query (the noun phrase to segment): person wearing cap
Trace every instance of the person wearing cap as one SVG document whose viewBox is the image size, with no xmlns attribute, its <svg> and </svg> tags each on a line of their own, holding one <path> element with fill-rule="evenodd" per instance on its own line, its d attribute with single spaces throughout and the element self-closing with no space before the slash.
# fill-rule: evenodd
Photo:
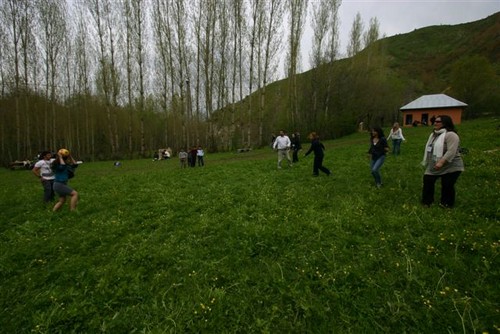
<svg viewBox="0 0 500 334">
<path fill-rule="evenodd" d="M 50 151 L 43 151 L 40 155 L 40 160 L 36 162 L 32 170 L 33 174 L 40 179 L 43 189 L 43 200 L 45 204 L 53 201 L 55 196 L 54 197 L 53 185 L 55 176 L 51 168 L 51 165 L 54 160 Z"/>
</svg>

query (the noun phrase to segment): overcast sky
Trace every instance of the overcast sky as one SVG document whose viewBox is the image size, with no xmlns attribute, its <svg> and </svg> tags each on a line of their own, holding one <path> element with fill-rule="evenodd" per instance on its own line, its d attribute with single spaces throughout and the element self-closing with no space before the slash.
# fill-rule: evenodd
<svg viewBox="0 0 500 334">
<path fill-rule="evenodd" d="M 340 53 L 345 54 L 350 32 L 354 18 L 359 11 L 366 30 L 369 25 L 371 17 L 376 17 L 379 23 L 381 36 L 386 35 L 387 37 L 403 33 L 407 33 L 420 28 L 435 25 L 452 25 L 480 20 L 500 11 L 500 0 L 401 0 L 343 0 L 339 10 L 340 26 L 339 35 L 341 42 Z M 305 27 L 302 42 L 302 71 L 310 69 L 309 55 L 311 44 L 311 28 L 308 22 Z"/>
</svg>

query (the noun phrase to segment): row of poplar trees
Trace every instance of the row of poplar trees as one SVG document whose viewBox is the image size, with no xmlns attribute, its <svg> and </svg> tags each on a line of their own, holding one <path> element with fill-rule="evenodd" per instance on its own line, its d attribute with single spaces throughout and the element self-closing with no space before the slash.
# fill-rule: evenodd
<svg viewBox="0 0 500 334">
<path fill-rule="evenodd" d="M 157 148 L 170 147 L 174 150 L 201 145 L 212 151 L 266 145 L 270 135 L 277 127 L 295 129 L 303 121 L 297 77 L 301 69 L 301 42 L 306 22 L 310 22 L 313 31 L 312 48 L 309 61 L 312 68 L 327 68 L 339 56 L 338 15 L 341 0 L 325 0 L 310 2 L 303 0 L 89 0 L 82 1 L 44 0 L 0 0 L 0 137 L 3 162 L 34 157 L 40 150 L 68 147 L 78 158 L 90 160 L 150 156 Z M 364 32 L 359 13 L 353 24 L 347 55 L 352 56 L 378 38 L 378 21 L 372 19 L 368 31 Z M 266 87 L 276 79 L 280 70 L 284 71 L 287 82 L 286 103 L 275 107 L 266 98 Z M 269 122 L 268 109 L 286 116 Z M 313 99 L 321 99 L 312 89 Z"/>
</svg>

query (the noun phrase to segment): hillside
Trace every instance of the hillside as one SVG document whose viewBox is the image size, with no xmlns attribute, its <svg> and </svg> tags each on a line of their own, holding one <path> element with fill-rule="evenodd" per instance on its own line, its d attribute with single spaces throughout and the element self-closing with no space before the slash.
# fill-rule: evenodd
<svg viewBox="0 0 500 334">
<path fill-rule="evenodd" d="M 440 89 L 443 83 L 449 82 L 449 75 L 453 64 L 463 58 L 479 55 L 487 59 L 498 69 L 500 57 L 500 12 L 479 21 L 456 25 L 429 26 L 410 33 L 393 36 L 380 41 L 384 46 L 389 58 L 389 66 L 402 77 L 414 78 L 421 81 L 424 87 Z"/>
<path fill-rule="evenodd" d="M 297 75 L 297 85 L 298 99 L 296 108 L 290 107 L 290 79 L 284 79 L 270 84 L 263 90 L 258 91 L 237 104 L 234 118 L 229 109 L 224 109 L 214 114 L 212 120 L 223 131 L 235 127 L 242 132 L 261 133 L 260 146 L 267 143 L 267 135 L 281 128 L 303 132 L 319 131 L 325 139 L 336 138 L 356 131 L 358 123 L 388 125 L 400 118 L 399 108 L 423 94 L 445 93 L 470 105 L 464 118 L 471 118 L 498 113 L 500 78 L 499 74 L 500 64 L 500 12 L 485 19 L 465 24 L 433 26 L 422 28 L 409 33 L 388 37 L 375 42 L 352 58 L 339 60 Z M 266 103 L 263 112 L 257 112 L 259 102 L 264 96 Z M 248 115 L 253 110 L 250 129 L 248 131 Z"/>
</svg>

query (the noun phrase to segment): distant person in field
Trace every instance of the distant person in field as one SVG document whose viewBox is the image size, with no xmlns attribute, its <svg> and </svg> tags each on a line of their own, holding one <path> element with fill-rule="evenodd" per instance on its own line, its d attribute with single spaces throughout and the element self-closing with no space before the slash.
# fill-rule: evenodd
<svg viewBox="0 0 500 334">
<path fill-rule="evenodd" d="M 295 163 L 299 161 L 298 156 L 299 151 L 302 149 L 300 134 L 299 132 L 296 132 L 292 134 L 291 142 L 293 154 L 292 152 L 292 159 L 293 163 Z"/>
<path fill-rule="evenodd" d="M 305 154 L 306 157 L 312 152 L 314 152 L 313 175 L 315 177 L 319 176 L 319 172 L 320 170 L 326 174 L 327 176 L 331 175 L 331 171 L 327 168 L 323 166 L 324 153 L 325 147 L 320 141 L 320 139 L 316 132 L 311 132 L 308 137 L 311 141 L 311 145 L 309 149 Z"/>
<path fill-rule="evenodd" d="M 35 176 L 39 178 L 44 191 L 43 200 L 46 204 L 53 201 L 55 197 L 53 189 L 53 185 L 55 177 L 51 167 L 51 165 L 55 159 L 52 157 L 52 153 L 49 151 L 43 151 L 40 155 L 40 160 L 36 162 L 32 171 Z"/>
<path fill-rule="evenodd" d="M 68 149 L 60 149 L 56 155 L 56 157 L 52 165 L 52 169 L 55 174 L 55 178 L 53 188 L 55 192 L 59 195 L 59 199 L 53 208 L 54 212 L 59 210 L 64 204 L 68 195 L 70 198 L 70 210 L 75 211 L 78 201 L 78 194 L 75 190 L 68 186 L 68 181 L 74 174 L 74 169 L 78 166 Z"/>
<path fill-rule="evenodd" d="M 186 168 L 187 167 L 188 153 L 183 149 L 181 149 L 178 155 L 180 163 L 180 167 L 182 168 Z"/>
<path fill-rule="evenodd" d="M 370 134 L 370 147 L 368 153 L 370 156 L 370 165 L 371 173 L 374 178 L 376 187 L 379 188 L 382 186 L 382 180 L 380 170 L 385 161 L 386 154 L 389 150 L 386 138 L 384 136 L 383 130 L 379 127 L 372 127 Z"/>
<path fill-rule="evenodd" d="M 189 150 L 188 155 L 188 163 L 190 167 L 196 167 L 197 155 L 197 148 L 195 147 L 193 147 Z"/>
<path fill-rule="evenodd" d="M 392 142 L 393 148 L 392 153 L 394 156 L 398 156 L 400 154 L 400 150 L 401 142 L 406 140 L 403 135 L 402 130 L 398 122 L 395 122 L 392 127 L 389 134 L 388 139 L 392 140 Z"/>
<path fill-rule="evenodd" d="M 281 169 L 281 163 L 284 158 L 286 158 L 290 167 L 292 167 L 292 161 L 290 157 L 289 153 L 291 146 L 291 142 L 289 138 L 282 129 L 281 131 L 280 129 L 280 133 L 279 135 L 275 140 L 273 145 L 273 149 L 278 151 L 278 169 Z"/>
<path fill-rule="evenodd" d="M 197 154 L 198 166 L 200 167 L 204 166 L 204 151 L 200 145 L 197 150 Z"/>
<path fill-rule="evenodd" d="M 440 206 L 448 208 L 452 208 L 455 203 L 455 184 L 464 168 L 464 164 L 460 152 L 460 140 L 457 134 L 451 117 L 444 115 L 435 117 L 434 126 L 434 130 L 430 135 L 426 144 L 422 164 L 426 167 L 423 178 L 422 204 L 429 207 L 434 201 L 435 182 L 441 177 L 441 189 Z"/>
</svg>

